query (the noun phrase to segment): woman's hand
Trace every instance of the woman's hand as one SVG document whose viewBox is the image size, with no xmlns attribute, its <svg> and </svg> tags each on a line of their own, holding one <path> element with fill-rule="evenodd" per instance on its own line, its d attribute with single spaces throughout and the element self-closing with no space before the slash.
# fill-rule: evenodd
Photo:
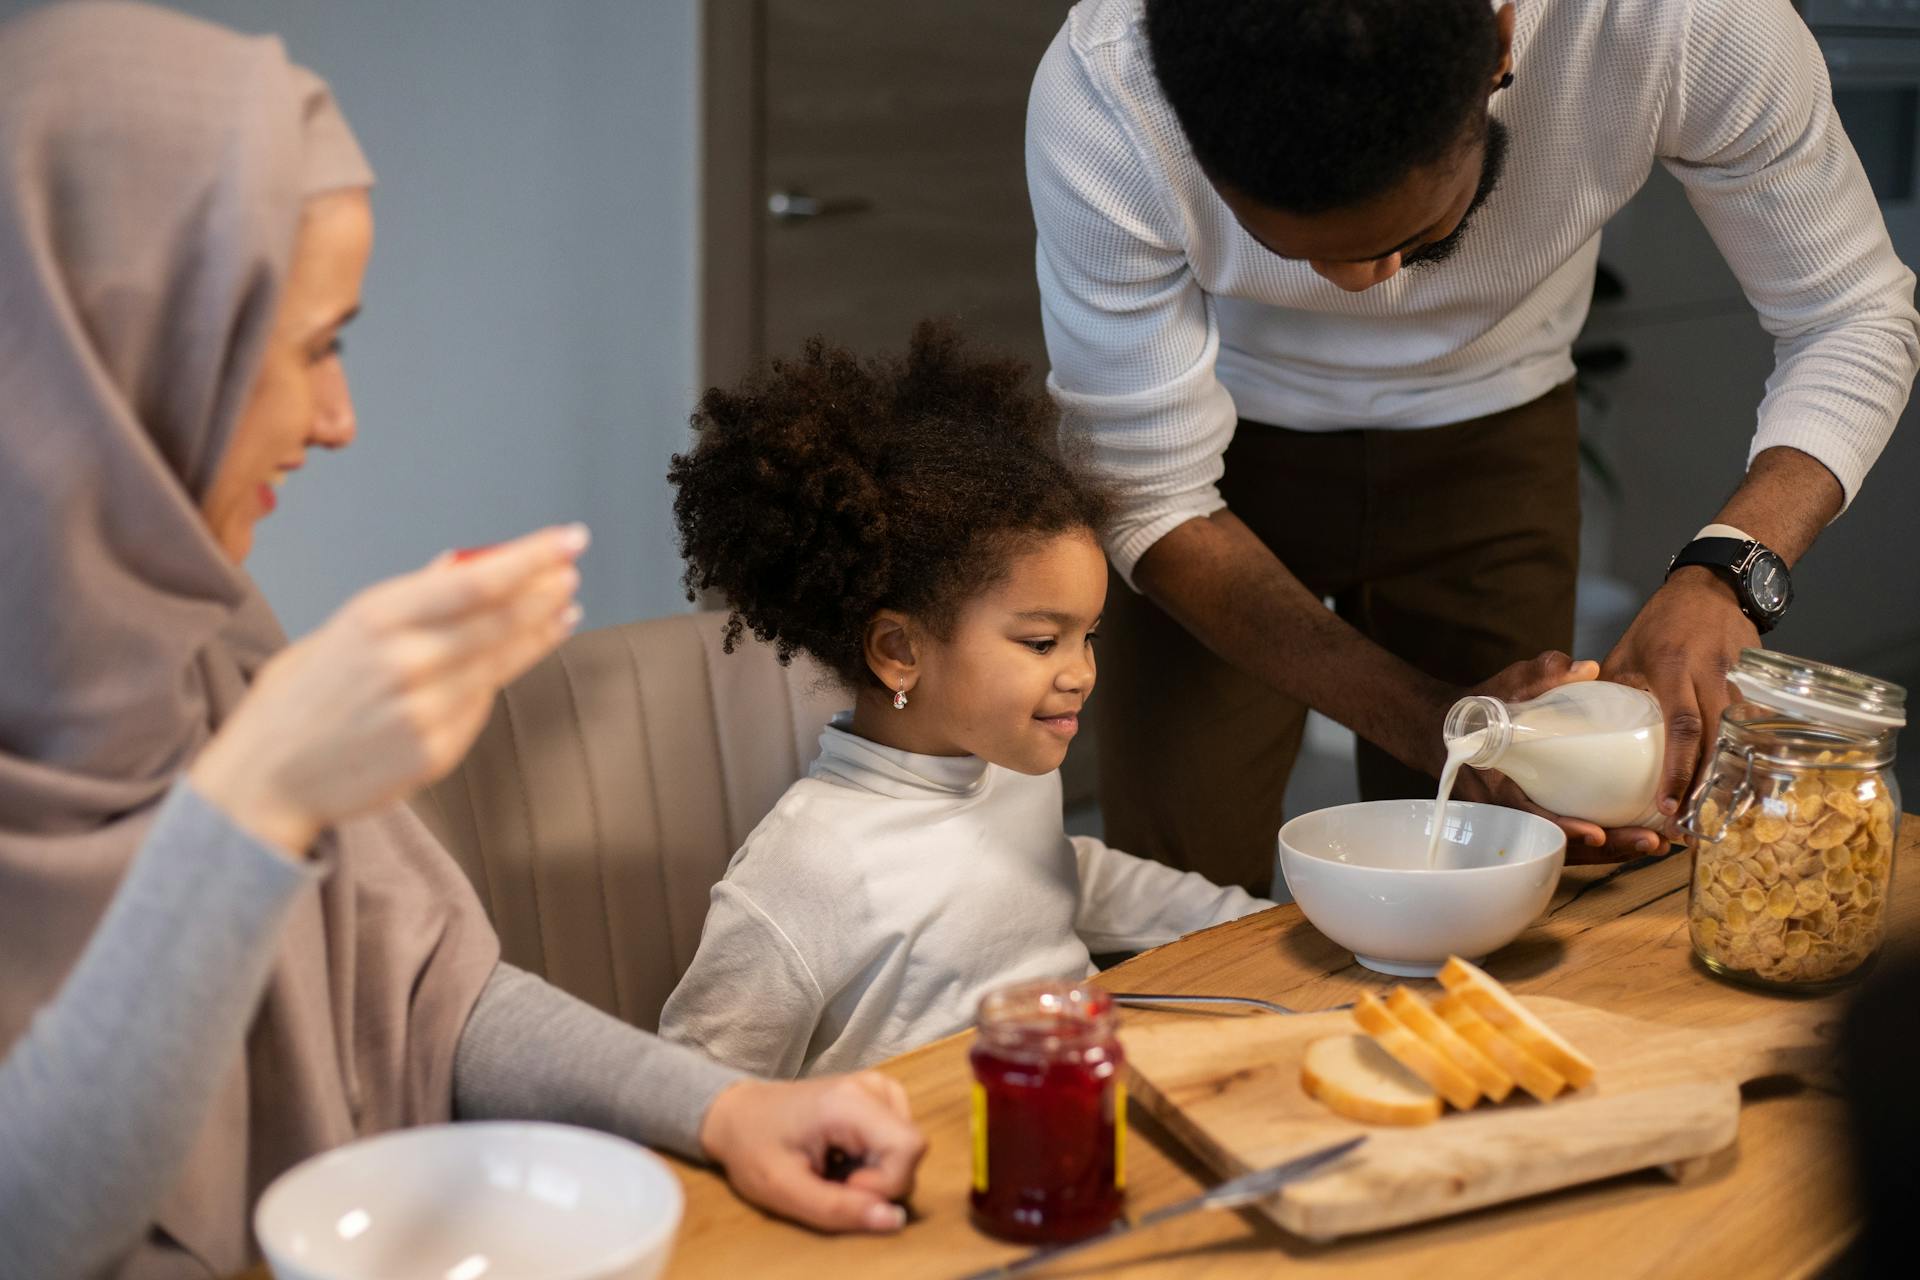
<svg viewBox="0 0 1920 1280">
<path fill-rule="evenodd" d="M 1544 816 L 1561 827 L 1568 837 L 1568 863 L 1621 861 L 1632 856 L 1656 851 L 1664 842 L 1656 833 L 1636 827 L 1608 831 L 1593 823 L 1550 813 L 1532 802 L 1516 784 L 1497 771 L 1464 768 L 1457 777 L 1452 798 L 1493 803 Z M 1507 702 L 1526 701 L 1562 684 L 1598 679 L 1600 665 L 1591 661 L 1575 661 L 1562 652 L 1548 651 L 1533 659 L 1514 663 L 1486 682 L 1462 692 L 1462 696 L 1477 694 L 1494 696 Z"/>
<path fill-rule="evenodd" d="M 907 1215 L 896 1202 L 909 1194 L 927 1141 L 913 1124 L 905 1089 L 891 1078 L 874 1072 L 793 1082 L 743 1081 L 717 1094 L 700 1126 L 700 1142 L 743 1198 L 822 1230 L 892 1232 L 904 1225 Z M 842 1154 L 852 1165 L 843 1182 L 829 1178 L 830 1151 Z"/>
<path fill-rule="evenodd" d="M 241 704 L 204 749 L 188 774 L 193 787 L 250 833 L 299 857 L 329 825 L 390 804 L 449 771 L 464 755 L 486 722 L 496 692 L 552 650 L 577 625 L 577 559 L 587 545 L 587 529 L 576 524 L 530 534 L 466 561 L 445 554 L 417 572 L 387 580 L 359 594 L 314 633 L 276 655 L 262 668 Z"/>
</svg>

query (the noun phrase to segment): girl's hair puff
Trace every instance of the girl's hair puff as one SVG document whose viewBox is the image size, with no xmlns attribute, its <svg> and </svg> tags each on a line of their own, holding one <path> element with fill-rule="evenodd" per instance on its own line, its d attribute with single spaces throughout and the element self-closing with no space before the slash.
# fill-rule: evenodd
<svg viewBox="0 0 1920 1280">
<path fill-rule="evenodd" d="M 903 356 L 860 360 L 844 349 L 813 338 L 795 359 L 774 360 L 735 388 L 707 390 L 692 417 L 696 440 L 669 468 L 688 595 L 717 589 L 732 608 L 725 639 L 728 652 L 745 629 L 776 646 L 781 662 L 804 650 L 855 688 L 874 679 L 864 658 L 864 626 L 882 608 L 898 609 L 944 636 L 967 600 L 999 581 L 1015 553 L 1053 534 L 1102 528 L 1112 507 L 1108 494 L 1058 452 L 1058 412 L 1019 360 L 970 350 L 945 323 L 921 322 Z"/>
</svg>

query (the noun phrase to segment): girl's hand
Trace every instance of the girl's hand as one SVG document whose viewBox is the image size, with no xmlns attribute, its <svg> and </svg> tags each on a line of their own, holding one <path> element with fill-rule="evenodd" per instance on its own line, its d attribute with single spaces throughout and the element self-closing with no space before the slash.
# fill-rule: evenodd
<svg viewBox="0 0 1920 1280">
<path fill-rule="evenodd" d="M 927 1141 L 913 1123 L 906 1092 L 898 1082 L 877 1072 L 790 1082 L 742 1081 L 717 1094 L 701 1124 L 699 1138 L 708 1155 L 723 1167 L 734 1188 L 749 1201 L 824 1231 L 892 1232 L 904 1225 L 907 1216 L 897 1203 L 909 1194 Z M 852 1171 L 841 1180 L 835 1176 L 835 1155 L 846 1160 Z"/>
<path fill-rule="evenodd" d="M 552 650 L 578 624 L 576 560 L 588 543 L 584 525 L 539 530 L 464 562 L 445 554 L 419 571 L 382 582 L 356 596 L 313 634 L 279 653 L 262 668 L 243 701 L 188 772 L 192 785 L 244 829 L 295 856 L 304 856 L 323 828 L 394 802 L 446 773 L 462 758 L 487 720 L 496 692 Z"/>
</svg>

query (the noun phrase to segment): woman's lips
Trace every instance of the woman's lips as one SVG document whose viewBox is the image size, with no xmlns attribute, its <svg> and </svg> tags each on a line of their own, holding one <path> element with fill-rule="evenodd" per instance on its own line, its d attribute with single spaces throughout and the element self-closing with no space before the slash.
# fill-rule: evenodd
<svg viewBox="0 0 1920 1280">
<path fill-rule="evenodd" d="M 1036 716 L 1035 719 L 1052 731 L 1063 737 L 1073 737 L 1078 731 L 1078 713 L 1068 713 L 1056 716 Z"/>
</svg>

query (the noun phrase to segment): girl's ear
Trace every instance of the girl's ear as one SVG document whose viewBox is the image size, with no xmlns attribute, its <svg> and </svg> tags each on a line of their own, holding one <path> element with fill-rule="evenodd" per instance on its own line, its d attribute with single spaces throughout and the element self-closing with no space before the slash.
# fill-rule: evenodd
<svg viewBox="0 0 1920 1280">
<path fill-rule="evenodd" d="M 1493 77 L 1495 90 L 1511 86 L 1514 62 L 1512 48 L 1515 25 L 1515 12 L 1513 3 L 1505 3 L 1495 12 L 1500 51 L 1500 58 Z"/>
<path fill-rule="evenodd" d="M 868 667 L 888 690 L 911 692 L 919 677 L 917 646 L 917 630 L 908 616 L 895 610 L 880 610 L 867 622 L 863 639 L 863 648 Z"/>
</svg>

